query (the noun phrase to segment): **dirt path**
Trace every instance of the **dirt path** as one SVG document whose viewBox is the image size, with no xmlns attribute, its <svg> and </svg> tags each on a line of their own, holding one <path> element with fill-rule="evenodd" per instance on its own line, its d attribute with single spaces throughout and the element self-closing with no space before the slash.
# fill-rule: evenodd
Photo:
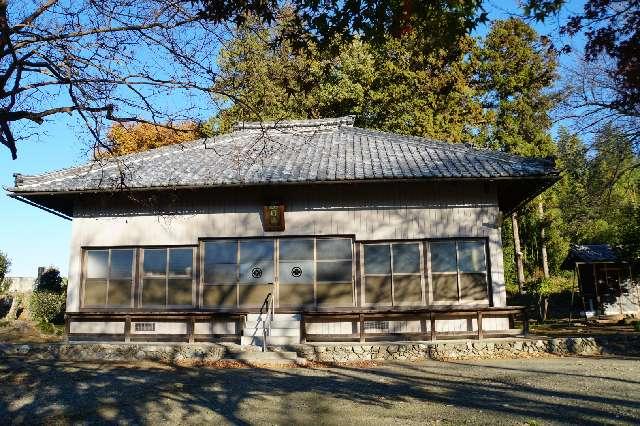
<svg viewBox="0 0 640 426">
<path fill-rule="evenodd" d="M 130 364 L 108 364 L 29 361 L 13 358 L 0 361 L 0 423 L 66 423 L 193 424 L 388 424 L 463 423 L 482 424 L 569 423 L 590 424 L 637 424 L 640 418 L 640 360 L 617 358 L 557 358 L 526 360 L 508 360 L 388 364 L 370 369 L 346 368 L 315 369 L 297 368 L 275 370 L 263 369 L 218 370 L 201 368 L 179 368 L 150 363 Z"/>
</svg>

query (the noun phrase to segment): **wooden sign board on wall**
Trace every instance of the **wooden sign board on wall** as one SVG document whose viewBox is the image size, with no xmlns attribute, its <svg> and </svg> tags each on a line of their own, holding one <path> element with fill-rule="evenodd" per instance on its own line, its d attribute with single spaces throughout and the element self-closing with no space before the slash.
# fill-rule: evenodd
<svg viewBox="0 0 640 426">
<path fill-rule="evenodd" d="M 269 205 L 263 207 L 263 225 L 264 231 L 285 231 L 284 205 Z"/>
</svg>

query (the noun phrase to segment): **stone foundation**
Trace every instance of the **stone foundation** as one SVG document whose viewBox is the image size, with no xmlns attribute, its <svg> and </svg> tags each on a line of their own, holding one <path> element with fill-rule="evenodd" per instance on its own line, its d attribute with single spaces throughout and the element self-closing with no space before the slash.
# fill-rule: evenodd
<svg viewBox="0 0 640 426">
<path fill-rule="evenodd" d="M 549 356 L 588 355 L 607 355 L 640 356 L 640 333 L 634 334 L 571 338 L 537 339 L 533 338 L 521 339 L 495 339 L 455 341 L 374 343 L 330 343 L 298 345 L 290 347 L 301 357 L 309 361 L 335 363 L 368 360 L 451 360 L 509 358 L 525 358 Z M 0 344 L 0 356 L 18 356 L 69 361 L 111 361 L 126 362 L 146 360 L 168 363 L 207 364 L 223 359 L 230 352 L 238 352 L 242 348 L 233 344 L 151 344 L 127 343 L 61 343 L 57 344 Z"/>
<path fill-rule="evenodd" d="M 311 361 L 328 362 L 345 362 L 359 360 L 422 360 L 426 359 L 441 360 L 487 359 L 496 358 L 527 358 L 554 355 L 560 356 L 573 355 L 599 355 L 610 354 L 632 356 L 640 356 L 640 333 L 635 335 L 619 335 L 573 338 L 537 339 L 489 339 L 478 341 L 449 341 L 416 343 L 344 344 L 327 344 L 305 345 L 298 348 L 298 355 Z"/>
<path fill-rule="evenodd" d="M 222 359 L 227 351 L 225 346 L 217 344 L 196 345 L 184 344 L 151 344 L 99 343 L 61 343 L 56 344 L 0 344 L 0 356 L 19 356 L 32 357 L 38 359 L 51 359 L 67 361 L 97 361 L 126 362 L 146 360 L 168 363 L 193 362 L 213 362 Z"/>
</svg>

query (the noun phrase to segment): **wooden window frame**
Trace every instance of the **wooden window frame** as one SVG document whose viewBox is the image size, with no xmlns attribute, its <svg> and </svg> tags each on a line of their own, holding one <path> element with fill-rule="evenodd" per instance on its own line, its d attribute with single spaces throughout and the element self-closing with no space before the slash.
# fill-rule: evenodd
<svg viewBox="0 0 640 426">
<path fill-rule="evenodd" d="M 428 276 L 429 290 L 427 295 L 431 305 L 455 305 L 459 306 L 485 304 L 490 305 L 492 300 L 491 291 L 492 288 L 490 278 L 490 255 L 487 245 L 486 238 L 476 238 L 471 237 L 467 238 L 454 238 L 448 239 L 428 240 L 423 243 L 427 246 L 428 262 L 428 269 L 424 271 Z M 474 273 L 483 273 L 485 277 L 485 282 L 486 298 L 481 300 L 465 299 L 461 298 L 461 286 L 460 280 L 461 274 L 466 273 L 460 271 L 460 265 L 459 244 L 465 242 L 481 242 L 483 246 L 484 260 L 485 269 Z M 456 259 L 456 272 L 436 272 L 436 274 L 449 275 L 456 275 L 457 295 L 457 300 L 435 301 L 433 298 L 433 271 L 431 267 L 431 244 L 440 242 L 451 242 L 455 243 Z"/>
<path fill-rule="evenodd" d="M 199 242 L 199 259 L 198 259 L 200 275 L 198 279 L 199 295 L 199 299 L 197 303 L 199 308 L 207 310 L 234 310 L 239 308 L 239 274 L 240 238 L 210 238 L 208 239 L 201 239 Z M 207 242 L 217 242 L 220 241 L 234 241 L 236 250 L 235 265 L 235 281 L 232 283 L 227 283 L 209 284 L 205 283 L 205 266 L 204 262 Z M 235 303 L 232 305 L 219 306 L 205 305 L 204 302 L 204 291 L 207 286 L 222 286 L 225 285 L 234 285 L 235 289 Z"/>
<path fill-rule="evenodd" d="M 130 309 L 134 308 L 135 304 L 136 278 L 137 252 L 136 248 L 126 247 L 101 247 L 97 248 L 82 248 L 82 263 L 81 272 L 82 276 L 80 292 L 80 309 L 86 310 L 99 309 L 103 310 L 114 309 Z M 108 304 L 109 284 L 111 280 L 111 255 L 113 250 L 131 250 L 133 254 L 132 259 L 131 271 L 130 302 L 128 305 L 112 305 Z M 88 255 L 89 251 L 106 251 L 108 255 L 107 260 L 106 293 L 105 304 L 97 305 L 85 305 L 86 283 L 88 276 L 87 270 L 88 264 Z"/>
<path fill-rule="evenodd" d="M 310 240 L 313 242 L 312 257 L 311 261 L 313 264 L 313 275 L 311 284 L 313 291 L 313 301 L 311 304 L 301 305 L 303 307 L 310 307 L 317 308 L 317 265 L 316 242 L 317 238 L 313 236 L 307 237 L 288 237 L 284 236 L 276 238 L 276 253 L 275 257 L 276 263 L 276 279 L 274 280 L 275 290 L 277 296 L 275 299 L 276 303 L 276 307 L 281 307 L 280 298 L 280 288 L 282 284 L 280 281 L 280 262 L 281 264 L 280 255 L 280 244 L 282 240 Z M 301 306 L 290 305 L 284 305 L 285 308 L 299 308 Z M 308 260 L 296 260 L 299 261 L 310 261 Z M 285 287 L 290 284 L 284 284 Z"/>
<path fill-rule="evenodd" d="M 397 307 L 426 306 L 425 284 L 425 270 L 423 245 L 421 240 L 401 240 L 383 241 L 373 241 L 361 243 L 361 258 L 362 291 L 361 298 L 363 307 L 382 307 L 386 306 Z M 419 252 L 419 271 L 415 273 L 394 273 L 394 262 L 393 245 L 417 245 Z M 366 272 L 365 259 L 365 246 L 376 245 L 386 246 L 389 248 L 390 274 L 370 274 Z M 414 303 L 396 302 L 395 291 L 395 276 L 420 276 L 421 302 L 417 305 Z M 367 302 L 366 297 L 366 279 L 368 276 L 391 277 L 391 305 Z"/>
<path fill-rule="evenodd" d="M 152 247 L 140 247 L 139 254 L 139 283 L 137 297 L 137 306 L 143 309 L 155 309 L 162 310 L 197 308 L 196 293 L 197 295 L 196 276 L 196 246 L 154 246 Z M 165 250 L 165 272 L 164 276 L 165 284 L 165 305 L 143 305 L 142 299 L 143 295 L 145 275 L 144 266 L 144 256 L 145 250 Z M 187 275 L 169 275 L 170 255 L 170 249 L 191 249 L 192 253 L 192 272 L 190 277 Z M 191 304 L 187 305 L 184 304 L 178 305 L 169 304 L 169 279 L 185 279 L 191 277 Z M 160 279 L 162 276 L 154 277 Z"/>
<path fill-rule="evenodd" d="M 348 236 L 313 236 L 314 244 L 314 306 L 316 309 L 320 307 L 325 308 L 336 307 L 325 303 L 322 304 L 318 303 L 317 288 L 318 283 L 337 284 L 346 284 L 350 283 L 352 292 L 351 299 L 351 305 L 343 306 L 337 306 L 341 308 L 355 307 L 357 303 L 356 298 L 355 279 L 356 281 L 355 250 L 355 243 L 353 238 Z M 318 263 L 325 263 L 336 262 L 338 261 L 351 261 L 352 269 L 350 282 L 344 281 L 319 281 L 317 278 Z M 328 259 L 319 260 L 317 254 L 317 244 L 318 240 L 338 240 L 348 240 L 350 244 L 351 255 L 351 259 Z"/>
</svg>

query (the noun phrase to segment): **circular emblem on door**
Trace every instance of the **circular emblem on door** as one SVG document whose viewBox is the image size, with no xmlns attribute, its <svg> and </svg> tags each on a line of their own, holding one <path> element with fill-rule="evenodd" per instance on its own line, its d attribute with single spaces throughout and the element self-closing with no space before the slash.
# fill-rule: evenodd
<svg viewBox="0 0 640 426">
<path fill-rule="evenodd" d="M 302 274 L 302 270 L 300 267 L 296 266 L 291 269 L 291 275 L 296 278 L 301 276 Z"/>
<path fill-rule="evenodd" d="M 252 277 L 257 279 L 262 277 L 262 269 L 258 267 L 256 267 L 252 269 L 251 273 Z"/>
</svg>

